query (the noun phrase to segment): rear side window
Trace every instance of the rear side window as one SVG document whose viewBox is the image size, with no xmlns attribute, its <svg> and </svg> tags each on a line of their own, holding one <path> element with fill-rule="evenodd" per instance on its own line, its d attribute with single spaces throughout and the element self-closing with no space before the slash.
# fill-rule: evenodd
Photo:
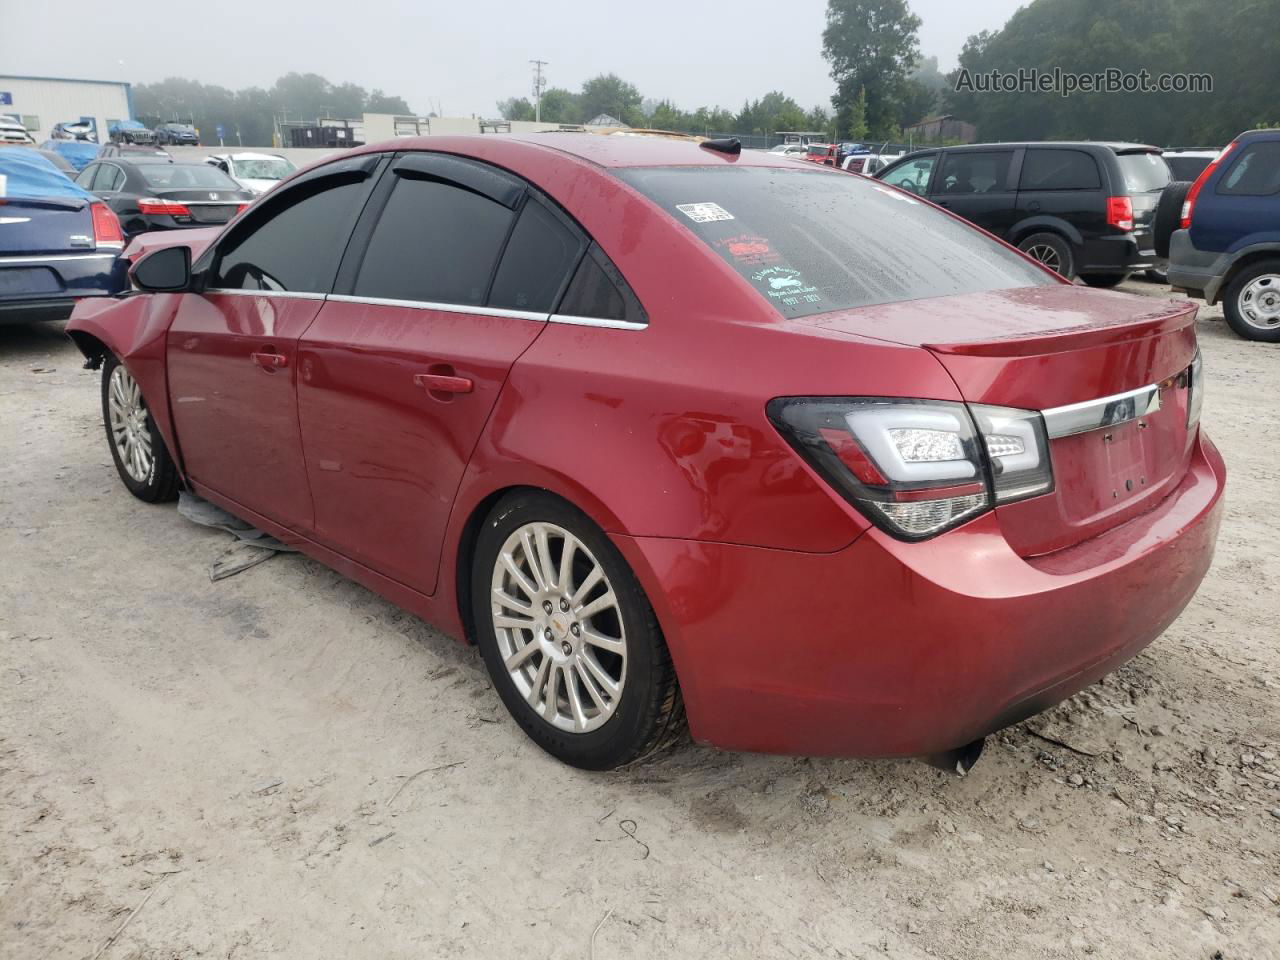
<svg viewBox="0 0 1280 960">
<path fill-rule="evenodd" d="M 525 205 L 512 231 L 494 281 L 488 304 L 493 307 L 549 313 L 582 251 L 583 241 L 553 213 L 540 203 L 531 199 Z"/>
<path fill-rule="evenodd" d="M 1162 156 L 1157 153 L 1145 153 L 1118 154 L 1117 158 L 1127 191 L 1131 193 L 1155 192 L 1163 190 L 1171 181 L 1171 175 L 1167 164 Z"/>
<path fill-rule="evenodd" d="M 352 290 L 356 296 L 459 305 L 482 305 L 514 216 L 510 209 L 482 195 L 441 181 L 400 176 L 372 233 Z"/>
<path fill-rule="evenodd" d="M 1100 190 L 1101 182 L 1096 162 L 1092 156 L 1084 151 L 1049 149 L 1026 149 L 1020 178 L 1019 189 L 1025 191 L 1068 190 Z"/>
<path fill-rule="evenodd" d="M 285 205 L 271 202 L 234 234 L 218 251 L 219 259 L 214 287 L 318 293 L 331 292 L 337 267 L 366 194 L 367 182 L 362 178 L 344 181 L 325 180 L 313 185 L 314 189 L 296 188 L 276 199 Z"/>
<path fill-rule="evenodd" d="M 948 153 L 942 169 L 940 184 L 934 187 L 933 193 L 954 194 L 982 194 L 1005 191 L 1012 151 L 993 151 L 989 152 L 965 151 Z"/>
<path fill-rule="evenodd" d="M 1221 180 L 1216 193 L 1227 195 L 1252 196 L 1269 196 L 1280 192 L 1280 141 L 1261 141 L 1246 146 Z"/>
<path fill-rule="evenodd" d="M 716 252 L 783 315 L 793 317 L 869 305 L 1010 288 L 1050 285 L 1057 282 L 1042 270 L 972 226 L 878 182 L 833 171 L 755 167 L 620 168 L 616 174 L 651 199 Z"/>
<path fill-rule="evenodd" d="M 92 183 L 100 167 L 98 164 L 91 164 L 83 169 L 75 178 L 75 183 L 84 189 L 88 190 L 92 190 Z"/>
<path fill-rule="evenodd" d="M 640 323 L 647 323 L 647 317 L 638 300 L 615 266 L 598 246 L 593 244 L 582 259 L 557 312 L 560 316 Z"/>
</svg>

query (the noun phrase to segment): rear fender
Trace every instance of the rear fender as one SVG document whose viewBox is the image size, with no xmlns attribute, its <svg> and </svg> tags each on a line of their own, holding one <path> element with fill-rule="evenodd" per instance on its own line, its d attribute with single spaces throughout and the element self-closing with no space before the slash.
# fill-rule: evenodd
<svg viewBox="0 0 1280 960">
<path fill-rule="evenodd" d="M 1083 243 L 1083 238 L 1077 229 L 1067 221 L 1056 217 L 1046 215 L 1029 217 L 1018 222 L 1008 233 L 1009 242 L 1015 246 L 1024 238 L 1036 232 L 1050 232 L 1059 234 L 1071 243 L 1078 246 Z"/>
<path fill-rule="evenodd" d="M 166 336 L 182 294 L 130 295 L 119 299 L 86 299 L 77 303 L 65 330 L 86 358 L 86 368 L 98 369 L 109 352 L 119 359 L 138 383 L 157 427 L 181 472 L 182 466 L 168 399 L 166 352 Z"/>
</svg>

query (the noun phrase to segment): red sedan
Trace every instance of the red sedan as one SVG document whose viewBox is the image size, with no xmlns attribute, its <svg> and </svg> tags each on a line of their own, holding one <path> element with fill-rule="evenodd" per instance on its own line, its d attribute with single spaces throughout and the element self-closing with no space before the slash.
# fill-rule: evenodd
<svg viewBox="0 0 1280 960">
<path fill-rule="evenodd" d="M 694 739 L 730 749 L 836 755 L 973 757 L 984 735 L 1067 697 L 1131 657 L 1169 626 L 1195 592 L 1210 563 L 1221 513 L 1224 463 L 1198 424 L 1203 392 L 1191 305 L 1074 287 L 983 232 L 917 198 L 873 181 L 719 143 L 550 134 L 401 140 L 354 150 L 297 174 L 222 229 L 151 238 L 132 267 L 137 294 L 80 305 L 68 330 L 91 361 L 101 361 L 107 438 L 124 484 L 146 502 L 172 498 L 181 484 L 481 649 L 500 697 L 529 737 L 568 764 L 613 768 L 664 744 L 687 718 Z"/>
</svg>

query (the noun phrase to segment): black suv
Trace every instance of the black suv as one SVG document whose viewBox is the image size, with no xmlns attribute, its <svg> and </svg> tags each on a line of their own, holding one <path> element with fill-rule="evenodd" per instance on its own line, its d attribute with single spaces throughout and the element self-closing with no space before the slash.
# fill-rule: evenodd
<svg viewBox="0 0 1280 960">
<path fill-rule="evenodd" d="M 1153 249 L 1152 220 L 1162 192 L 1172 177 L 1157 147 L 1122 143 L 1068 142 L 1034 142 L 966 145 L 913 152 L 875 174 L 876 178 L 924 197 L 1000 237 L 1068 278 L 1079 276 L 1090 286 L 1111 287 L 1121 282 L 1129 273 L 1164 266 Z"/>
<path fill-rule="evenodd" d="M 192 125 L 173 122 L 160 124 L 154 131 L 157 144 L 174 145 L 200 146 L 200 141 L 198 133 Z"/>
</svg>

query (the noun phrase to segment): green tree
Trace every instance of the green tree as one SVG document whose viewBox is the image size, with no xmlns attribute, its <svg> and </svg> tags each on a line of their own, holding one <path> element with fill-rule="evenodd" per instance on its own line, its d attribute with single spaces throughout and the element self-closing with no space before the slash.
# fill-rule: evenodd
<svg viewBox="0 0 1280 960">
<path fill-rule="evenodd" d="M 585 122 L 601 114 L 608 114 L 632 126 L 642 126 L 647 122 L 640 108 L 642 98 L 637 88 L 610 72 L 596 76 L 584 82 L 579 96 L 581 113 Z"/>
<path fill-rule="evenodd" d="M 510 98 L 500 101 L 496 104 L 499 114 L 503 119 L 513 121 L 531 121 L 535 119 L 535 107 L 527 98 L 521 97 L 519 98 Z"/>
<path fill-rule="evenodd" d="M 906 0 L 829 0 L 826 27 L 823 34 L 823 50 L 838 90 L 831 100 L 837 111 L 838 133 L 847 132 L 852 122 L 853 103 L 861 94 L 865 96 L 865 116 L 870 136 L 888 138 L 896 134 L 901 125 L 901 110 L 907 91 L 907 78 L 918 57 L 917 33 L 921 20 L 911 12 Z"/>
<path fill-rule="evenodd" d="M 412 115 L 413 111 L 402 97 L 394 96 L 389 96 L 379 89 L 374 89 L 369 95 L 364 107 L 364 112 L 403 115 Z"/>
<path fill-rule="evenodd" d="M 844 130 L 847 137 L 850 141 L 861 142 L 867 138 L 868 128 L 866 117 L 866 96 L 865 89 L 860 89 L 857 96 L 848 106 L 846 114 Z"/>
<path fill-rule="evenodd" d="M 583 122 L 582 108 L 577 95 L 566 89 L 553 87 L 543 91 L 541 102 L 541 118 L 543 122 L 572 124 Z"/>
<path fill-rule="evenodd" d="M 1035 0 L 1013 14 L 1001 29 L 971 36 L 962 50 L 958 70 L 949 77 L 951 88 L 945 97 L 947 111 L 977 124 L 982 139 L 1124 139 L 1187 147 L 1219 147 L 1273 109 L 1276 89 L 1280 88 L 1280 60 L 1268 25 L 1280 19 L 1280 0 L 1145 0 L 1141 2 L 1104 4 L 1091 0 Z M 1012 72 L 1028 67 L 1087 75 L 1113 68 L 1135 74 L 1145 69 L 1153 80 L 1164 74 L 1203 73 L 1212 76 L 1213 92 L 1077 92 L 1064 98 L 1058 91 L 985 93 L 972 88 L 976 79 L 993 70 Z"/>
</svg>

